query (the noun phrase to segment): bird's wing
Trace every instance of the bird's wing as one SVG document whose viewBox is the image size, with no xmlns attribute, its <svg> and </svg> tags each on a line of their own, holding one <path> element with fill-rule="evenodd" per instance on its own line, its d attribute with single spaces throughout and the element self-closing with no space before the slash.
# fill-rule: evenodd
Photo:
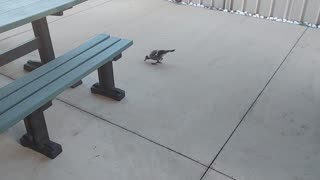
<svg viewBox="0 0 320 180">
<path fill-rule="evenodd" d="M 171 52 L 171 50 L 158 50 L 158 55 L 163 55 L 169 53 L 167 52 Z"/>
<path fill-rule="evenodd" d="M 164 50 L 159 50 L 158 53 L 160 55 L 166 54 L 166 51 Z"/>
<path fill-rule="evenodd" d="M 152 58 L 153 57 L 157 57 L 159 52 L 158 50 L 153 50 L 150 54 L 149 56 Z"/>
</svg>

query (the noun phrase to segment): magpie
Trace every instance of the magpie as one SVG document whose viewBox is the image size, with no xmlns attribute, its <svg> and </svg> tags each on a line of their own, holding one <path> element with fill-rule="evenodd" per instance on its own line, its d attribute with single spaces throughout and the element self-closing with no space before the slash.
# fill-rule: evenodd
<svg viewBox="0 0 320 180">
<path fill-rule="evenodd" d="M 162 64 L 161 63 L 162 59 L 163 61 L 163 56 L 168 53 L 170 52 L 174 52 L 176 50 L 174 49 L 172 50 L 153 50 L 150 54 L 149 56 L 146 56 L 144 61 L 148 60 L 148 59 L 156 61 L 155 63 L 151 63 L 154 65 L 158 63 Z"/>
</svg>

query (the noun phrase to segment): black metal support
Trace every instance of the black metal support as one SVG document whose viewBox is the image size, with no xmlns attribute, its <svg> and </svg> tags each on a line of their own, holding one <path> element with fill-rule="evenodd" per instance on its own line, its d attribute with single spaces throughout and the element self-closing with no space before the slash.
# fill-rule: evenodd
<svg viewBox="0 0 320 180">
<path fill-rule="evenodd" d="M 32 22 L 32 24 L 34 34 L 36 38 L 40 44 L 40 46 L 38 49 L 41 61 L 42 62 L 29 60 L 24 66 L 25 70 L 30 72 L 48 62 L 55 59 L 55 56 L 51 39 L 48 25 L 46 17 Z M 82 84 L 81 80 L 75 84 L 70 87 L 74 88 Z M 59 14 L 58 12 L 58 15 L 63 15 L 61 13 Z"/>
<path fill-rule="evenodd" d="M 32 22 L 32 25 L 35 37 L 39 39 L 41 47 L 38 49 L 41 61 L 42 62 L 29 61 L 24 65 L 24 69 L 27 71 L 31 71 L 52 60 L 55 59 L 54 51 L 53 48 L 52 44 L 49 30 L 47 20 L 46 18 L 43 18 Z"/>
<path fill-rule="evenodd" d="M 41 47 L 40 42 L 38 38 L 34 38 L 22 44 L 17 47 L 13 48 L 2 53 L 1 51 L 0 53 L 0 66 L 2 66 L 11 62 L 31 52 L 40 48 Z"/>
<path fill-rule="evenodd" d="M 21 144 L 24 146 L 34 150 L 52 159 L 53 159 L 59 155 L 62 151 L 62 149 L 61 145 L 56 143 L 52 141 L 50 141 L 48 132 L 43 111 L 47 109 L 50 105 L 51 107 L 51 101 L 50 103 L 35 111 L 24 119 L 25 125 L 27 132 L 20 140 Z"/>
<path fill-rule="evenodd" d="M 62 15 L 64 14 L 62 10 L 61 12 L 59 12 L 51 15 L 54 16 L 64 16 Z"/>
<path fill-rule="evenodd" d="M 75 88 L 80 85 L 82 84 L 82 80 L 79 81 L 73 85 L 72 84 L 71 88 Z"/>
<path fill-rule="evenodd" d="M 91 88 L 91 92 L 95 94 L 97 94 L 112 98 L 113 99 L 118 101 L 122 100 L 125 96 L 125 91 L 115 87 L 113 70 L 113 66 L 112 62 L 113 61 L 109 62 L 99 68 L 98 69 L 99 83 L 94 84 Z M 115 58 L 114 57 L 114 61 L 115 61 L 121 58 L 121 54 Z"/>
</svg>

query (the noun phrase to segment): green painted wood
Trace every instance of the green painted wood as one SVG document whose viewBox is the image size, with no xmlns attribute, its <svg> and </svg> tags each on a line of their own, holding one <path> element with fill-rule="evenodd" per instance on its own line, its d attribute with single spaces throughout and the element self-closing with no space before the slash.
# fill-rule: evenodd
<svg viewBox="0 0 320 180">
<path fill-rule="evenodd" d="M 108 48 L 120 40 L 119 38 L 114 38 L 112 37 L 98 44 L 94 47 L 88 50 L 80 55 L 68 60 L 62 65 L 61 65 L 49 72 L 23 87 L 21 88 L 17 91 L 11 94 L 5 98 L 1 100 L 0 107 L 0 114 L 1 114 L 14 106 L 22 100 L 30 96 L 43 87 L 44 87 L 57 79 L 83 63 L 89 60 L 104 50 Z M 51 63 L 48 63 L 47 66 L 51 66 Z"/>
<path fill-rule="evenodd" d="M 58 95 L 66 89 L 86 76 L 107 62 L 110 61 L 122 52 L 133 44 L 133 42 L 129 40 L 121 40 L 109 48 L 103 51 L 88 61 L 87 61 L 71 71 L 65 74 L 51 83 L 41 89 L 27 98 L 20 102 L 10 109 L 0 115 L 0 132 L 2 132 L 8 128 L 14 125 L 22 119 L 23 119 L 32 112 L 39 108 L 45 104 L 49 101 L 54 99 Z"/>
<path fill-rule="evenodd" d="M 0 14 L 14 10 L 18 9 L 36 2 L 42 1 L 40 0 L 10 0 L 12 1 L 8 1 L 6 2 L 0 3 Z"/>
<path fill-rule="evenodd" d="M 0 12 L 0 33 L 14 28 L 25 24 L 42 18 L 47 16 L 53 14 L 63 11 L 87 0 L 41 0 L 41 1 L 17 8 L 8 12 L 2 11 L 4 12 Z"/>
<path fill-rule="evenodd" d="M 0 0 L 0 6 L 2 2 L 3 3 L 8 1 L 12 1 L 10 0 Z"/>
<path fill-rule="evenodd" d="M 49 66 L 43 66 L 31 72 L 26 76 L 24 76 L 16 80 L 12 83 L 0 89 L 0 101 L 1 103 L 2 99 L 22 88 L 32 82 L 44 75 L 48 73 L 67 62 L 67 60 L 69 60 L 85 52 L 98 44 L 103 41 L 109 38 L 111 36 L 103 34 L 101 34 L 92 38 L 77 48 L 59 57 L 53 61 L 51 61 Z"/>
</svg>

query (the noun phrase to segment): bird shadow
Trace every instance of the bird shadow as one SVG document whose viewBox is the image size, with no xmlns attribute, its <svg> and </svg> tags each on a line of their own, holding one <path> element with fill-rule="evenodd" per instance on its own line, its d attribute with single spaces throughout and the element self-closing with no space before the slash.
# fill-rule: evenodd
<svg viewBox="0 0 320 180">
<path fill-rule="evenodd" d="M 157 69 L 166 70 L 174 69 L 175 67 L 175 65 L 171 64 L 164 63 L 160 64 L 152 64 L 152 62 L 144 62 L 144 65 L 148 67 L 149 68 Z"/>
</svg>

